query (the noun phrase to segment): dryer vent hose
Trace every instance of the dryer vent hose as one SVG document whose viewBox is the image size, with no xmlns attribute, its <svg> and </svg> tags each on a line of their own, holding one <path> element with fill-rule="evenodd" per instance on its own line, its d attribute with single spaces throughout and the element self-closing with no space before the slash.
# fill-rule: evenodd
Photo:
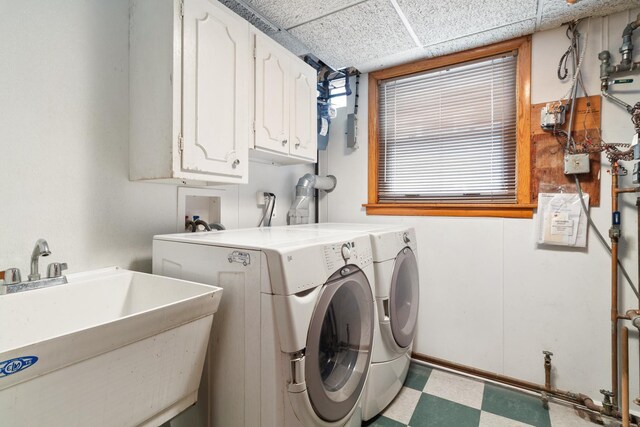
<svg viewBox="0 0 640 427">
<path fill-rule="evenodd" d="M 330 192 L 336 187 L 337 179 L 334 175 L 322 176 L 310 174 L 306 174 L 300 178 L 296 186 L 296 197 L 289 210 L 287 216 L 287 225 L 305 224 L 309 224 L 309 205 L 310 201 L 314 196 L 314 189 L 322 190 L 326 192 Z"/>
</svg>

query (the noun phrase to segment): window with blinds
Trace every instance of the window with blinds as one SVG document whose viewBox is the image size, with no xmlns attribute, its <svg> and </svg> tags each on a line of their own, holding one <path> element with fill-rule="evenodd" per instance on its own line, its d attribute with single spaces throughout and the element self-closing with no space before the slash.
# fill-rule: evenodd
<svg viewBox="0 0 640 427">
<path fill-rule="evenodd" d="M 517 51 L 433 70 L 422 73 L 378 81 L 378 169 L 377 174 L 379 202 L 489 203 L 516 203 L 517 191 L 516 151 L 517 141 Z"/>
</svg>

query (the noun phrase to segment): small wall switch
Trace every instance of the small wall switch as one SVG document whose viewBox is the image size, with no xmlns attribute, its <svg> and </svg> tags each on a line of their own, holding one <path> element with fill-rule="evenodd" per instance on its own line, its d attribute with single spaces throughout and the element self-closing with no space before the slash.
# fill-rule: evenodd
<svg viewBox="0 0 640 427">
<path fill-rule="evenodd" d="M 264 192 L 260 191 L 259 190 L 256 194 L 256 204 L 259 206 L 264 206 L 266 202 L 265 199 Z"/>
<path fill-rule="evenodd" d="M 565 154 L 564 159 L 564 171 L 565 175 L 576 174 L 590 173 L 590 167 L 589 154 L 583 153 L 585 154 Z"/>
</svg>

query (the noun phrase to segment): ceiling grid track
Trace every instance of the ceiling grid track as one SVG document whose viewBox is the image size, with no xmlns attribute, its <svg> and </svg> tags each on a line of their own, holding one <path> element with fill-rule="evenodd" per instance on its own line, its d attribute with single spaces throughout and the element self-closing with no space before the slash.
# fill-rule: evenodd
<svg viewBox="0 0 640 427">
<path fill-rule="evenodd" d="M 322 19 L 345 10 L 359 5 L 370 0 L 362 0 L 357 2 L 356 2 L 347 6 L 336 9 L 324 14 L 308 20 L 296 24 L 287 28 L 287 31 L 291 30 L 309 23 L 317 20 Z"/>
<path fill-rule="evenodd" d="M 461 36 L 453 38 L 448 39 L 448 40 L 428 45 L 423 45 L 424 48 L 432 47 L 449 43 L 452 41 L 458 40 L 482 34 L 494 32 L 496 30 L 498 30 L 522 23 L 525 23 L 531 20 L 529 18 L 519 21 L 513 22 L 500 26 L 491 28 L 491 29 L 479 31 L 474 33 L 465 34 Z"/>
<path fill-rule="evenodd" d="M 544 0 L 538 0 L 537 5 L 536 16 L 535 31 L 539 30 L 541 25 L 543 12 L 543 4 Z"/>
<path fill-rule="evenodd" d="M 418 37 L 399 5 L 396 0 L 390 0 L 390 1 L 405 27 L 405 28 L 413 40 L 417 47 L 422 47 L 423 45 L 418 38 Z"/>
</svg>

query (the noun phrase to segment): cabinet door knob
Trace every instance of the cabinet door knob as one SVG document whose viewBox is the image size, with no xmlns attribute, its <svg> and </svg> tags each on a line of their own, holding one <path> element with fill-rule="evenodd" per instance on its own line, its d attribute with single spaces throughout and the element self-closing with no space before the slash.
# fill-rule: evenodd
<svg viewBox="0 0 640 427">
<path fill-rule="evenodd" d="M 232 164 L 232 168 L 238 168 L 236 167 L 240 164 L 240 160 L 239 159 L 235 159 Z"/>
<path fill-rule="evenodd" d="M 284 146 L 289 142 L 287 141 L 289 140 L 285 139 L 283 140 L 282 141 L 282 145 Z"/>
<path fill-rule="evenodd" d="M 295 144 L 295 147 L 296 149 L 300 147 L 301 144 L 299 142 Z"/>
</svg>

